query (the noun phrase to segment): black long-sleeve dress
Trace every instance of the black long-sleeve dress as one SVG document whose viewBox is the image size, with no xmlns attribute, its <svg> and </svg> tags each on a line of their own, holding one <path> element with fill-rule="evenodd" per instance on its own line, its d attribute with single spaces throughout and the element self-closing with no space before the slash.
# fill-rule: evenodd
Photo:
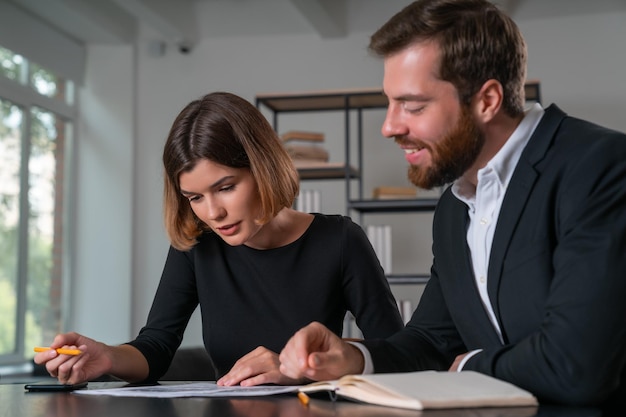
<svg viewBox="0 0 626 417">
<path fill-rule="evenodd" d="M 313 321 L 321 322 L 338 335 L 342 334 L 344 317 L 347 311 L 352 312 L 363 335 L 368 338 L 386 337 L 401 329 L 403 325 L 396 303 L 372 246 L 362 229 L 345 216 L 315 214 L 315 218 L 305 233 L 294 242 L 282 247 L 266 250 L 253 249 L 244 245 L 230 246 L 214 233 L 206 232 L 190 251 L 184 252 L 170 248 L 160 283 L 145 326 L 130 344 L 138 348 L 147 359 L 150 369 L 149 380 L 156 380 L 167 371 L 174 353 L 180 344 L 189 318 L 199 303 L 201 310 L 204 343 L 214 365 L 218 378 L 228 372 L 238 359 L 260 345 L 278 353 L 298 329 Z"/>
</svg>

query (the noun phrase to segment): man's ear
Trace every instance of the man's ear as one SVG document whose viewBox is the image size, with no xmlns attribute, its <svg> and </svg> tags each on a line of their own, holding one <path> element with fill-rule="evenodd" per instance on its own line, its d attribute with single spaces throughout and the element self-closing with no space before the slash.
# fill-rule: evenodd
<svg viewBox="0 0 626 417">
<path fill-rule="evenodd" d="M 478 92 L 474 95 L 474 111 L 476 119 L 484 123 L 486 123 L 492 120 L 501 110 L 503 99 L 503 88 L 500 82 L 494 79 L 491 79 L 486 81 Z"/>
</svg>

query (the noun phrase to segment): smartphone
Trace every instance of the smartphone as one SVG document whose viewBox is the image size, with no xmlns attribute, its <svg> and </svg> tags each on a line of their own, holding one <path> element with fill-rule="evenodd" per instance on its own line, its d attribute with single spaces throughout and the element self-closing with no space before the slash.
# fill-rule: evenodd
<svg viewBox="0 0 626 417">
<path fill-rule="evenodd" d="M 79 389 L 86 388 L 88 384 L 87 382 L 83 382 L 78 384 L 64 384 L 52 382 L 39 382 L 27 384 L 23 387 L 30 392 L 66 392 L 73 391 Z"/>
</svg>

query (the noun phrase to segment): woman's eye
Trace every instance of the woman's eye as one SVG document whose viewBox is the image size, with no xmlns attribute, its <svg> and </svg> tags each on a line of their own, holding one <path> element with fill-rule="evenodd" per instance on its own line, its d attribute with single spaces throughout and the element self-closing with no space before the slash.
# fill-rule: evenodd
<svg viewBox="0 0 626 417">
<path fill-rule="evenodd" d="M 219 189 L 220 192 L 225 192 L 230 191 L 234 189 L 234 185 L 228 185 L 230 186 L 226 186 Z"/>
<path fill-rule="evenodd" d="M 189 196 L 188 198 L 189 202 L 193 202 L 198 200 L 201 197 L 199 196 Z"/>
</svg>

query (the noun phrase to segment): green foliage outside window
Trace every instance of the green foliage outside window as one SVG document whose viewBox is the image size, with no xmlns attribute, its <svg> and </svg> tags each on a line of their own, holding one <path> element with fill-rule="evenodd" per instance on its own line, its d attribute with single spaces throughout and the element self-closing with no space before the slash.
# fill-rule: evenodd
<svg viewBox="0 0 626 417">
<path fill-rule="evenodd" d="M 13 80 L 19 80 L 23 72 L 23 66 L 24 62 L 23 58 L 19 55 L 15 54 L 7 49 L 0 47 L 0 73 L 6 77 Z"/>
</svg>

